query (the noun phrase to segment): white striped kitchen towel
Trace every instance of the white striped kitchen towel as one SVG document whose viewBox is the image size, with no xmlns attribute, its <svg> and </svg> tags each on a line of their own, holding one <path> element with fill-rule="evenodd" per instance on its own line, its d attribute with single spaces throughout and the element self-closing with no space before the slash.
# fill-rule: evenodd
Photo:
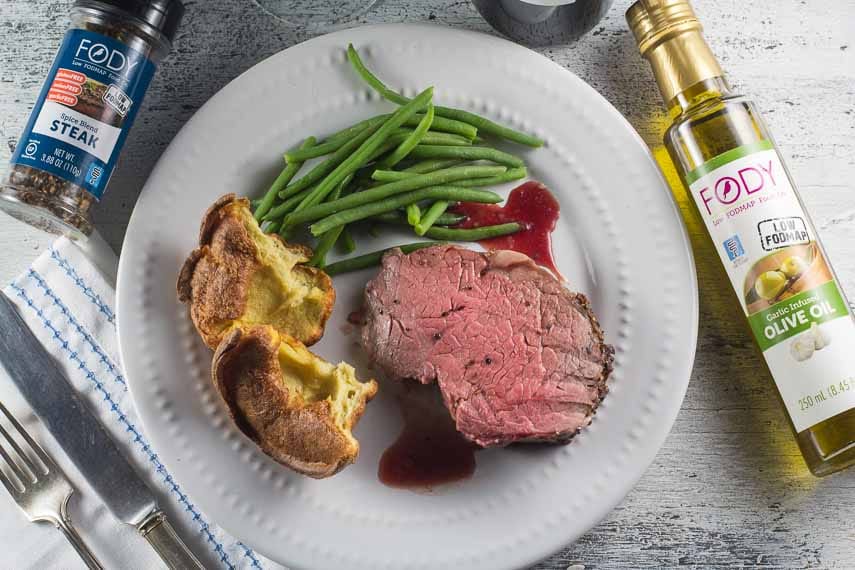
<svg viewBox="0 0 855 570">
<path fill-rule="evenodd" d="M 126 450 L 128 457 L 159 495 L 159 504 L 166 510 L 179 533 L 208 568 L 274 569 L 282 567 L 266 559 L 216 526 L 194 503 L 180 482 L 175 480 L 149 443 L 137 417 L 119 361 L 115 322 L 114 290 L 116 257 L 106 246 L 88 249 L 88 255 L 63 237 L 40 256 L 26 272 L 3 290 L 13 300 L 24 319 L 117 442 Z M 72 522 L 106 568 L 145 570 L 164 567 L 149 546 L 134 530 L 113 518 L 84 479 L 32 413 L 0 366 L 0 398 L 64 470 L 76 488 L 70 507 Z M 85 568 L 71 547 L 56 529 L 48 524 L 30 524 L 5 490 L 0 489 L 0 531 L 3 547 L 0 551 L 0 568 L 64 569 Z"/>
</svg>

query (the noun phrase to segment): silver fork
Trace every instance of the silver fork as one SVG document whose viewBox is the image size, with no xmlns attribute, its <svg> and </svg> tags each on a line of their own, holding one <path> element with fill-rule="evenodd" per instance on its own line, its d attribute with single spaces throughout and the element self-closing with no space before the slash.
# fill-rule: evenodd
<svg viewBox="0 0 855 570">
<path fill-rule="evenodd" d="M 0 465 L 0 480 L 31 522 L 46 521 L 55 525 L 66 537 L 89 569 L 102 570 L 104 569 L 71 525 L 67 508 L 68 502 L 73 492 L 71 484 L 49 456 L 30 436 L 1 402 L 0 409 L 7 419 L 29 448 L 30 454 L 26 452 L 5 428 L 0 423 L 0 455 L 6 463 L 6 471 Z M 9 451 L 9 447 L 17 457 L 17 462 Z M 41 463 L 34 461 L 35 456 Z"/>
</svg>

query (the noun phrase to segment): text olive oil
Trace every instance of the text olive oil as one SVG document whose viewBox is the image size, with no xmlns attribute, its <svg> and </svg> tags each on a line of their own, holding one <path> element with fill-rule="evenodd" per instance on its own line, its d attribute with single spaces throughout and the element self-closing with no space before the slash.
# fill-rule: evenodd
<svg viewBox="0 0 855 570">
<path fill-rule="evenodd" d="M 804 458 L 814 475 L 825 475 L 855 463 L 855 319 L 790 176 L 753 101 L 732 92 L 719 65 L 702 36 L 700 25 L 687 0 L 638 0 L 625 14 L 643 55 L 651 66 L 673 121 L 663 140 L 719 257 L 788 412 Z"/>
</svg>

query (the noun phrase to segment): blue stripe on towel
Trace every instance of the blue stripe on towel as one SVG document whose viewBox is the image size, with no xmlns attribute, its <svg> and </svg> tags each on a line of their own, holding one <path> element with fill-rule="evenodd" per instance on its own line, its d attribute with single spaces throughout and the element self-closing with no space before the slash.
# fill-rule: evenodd
<svg viewBox="0 0 855 570">
<path fill-rule="evenodd" d="M 27 274 L 29 278 L 35 281 L 38 286 L 43 292 L 63 314 L 71 325 L 85 341 L 95 355 L 98 356 L 99 360 L 112 375 L 116 382 L 122 385 L 125 390 L 127 389 L 126 381 L 123 376 L 116 368 L 111 359 L 107 356 L 90 335 L 73 316 L 64 303 L 57 297 L 44 280 L 35 270 L 30 269 Z"/>
<path fill-rule="evenodd" d="M 179 486 L 161 462 L 141 433 L 120 409 L 118 405 L 104 386 L 97 378 L 95 374 L 69 345 L 59 329 L 55 326 L 50 321 L 21 287 L 16 284 L 10 286 L 17 294 L 39 318 L 46 329 L 50 331 L 54 339 L 70 361 L 74 363 L 77 367 L 102 395 L 104 400 L 116 416 L 118 420 L 133 437 L 133 440 L 147 456 L 149 461 L 162 476 L 170 491 L 199 525 L 201 532 L 225 566 L 231 570 L 235 568 L 224 549 L 223 545 L 218 541 L 209 528 L 209 524 L 202 518 L 201 514 L 189 500 L 186 494 L 182 492 Z M 250 550 L 248 554 L 253 561 L 253 566 L 258 565 Z M 61 310 L 63 309 L 51 299 L 51 302 Z"/>
<path fill-rule="evenodd" d="M 82 291 L 96 306 L 111 324 L 115 325 L 115 316 L 112 310 L 86 283 L 71 265 L 69 261 L 64 257 L 55 249 L 51 246 L 50 251 L 51 257 L 74 283 L 76 287 Z"/>
<path fill-rule="evenodd" d="M 241 541 L 237 541 L 237 545 L 244 551 L 244 557 L 249 558 L 252 567 L 260 570 L 264 570 L 255 556 L 253 550 L 248 547 L 243 543 Z"/>
</svg>

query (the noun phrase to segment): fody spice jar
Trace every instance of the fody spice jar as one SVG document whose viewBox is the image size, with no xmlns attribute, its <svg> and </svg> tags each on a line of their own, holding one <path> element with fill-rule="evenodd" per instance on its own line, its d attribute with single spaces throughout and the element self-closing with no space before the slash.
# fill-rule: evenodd
<svg viewBox="0 0 855 570">
<path fill-rule="evenodd" d="M 92 231 L 91 208 L 102 196 L 159 62 L 168 53 L 184 11 L 179 0 L 76 0 L 71 10 L 71 22 L 25 128 L 12 155 L 9 174 L 0 186 L 0 209 L 16 218 L 49 232 L 84 240 Z"/>
</svg>

